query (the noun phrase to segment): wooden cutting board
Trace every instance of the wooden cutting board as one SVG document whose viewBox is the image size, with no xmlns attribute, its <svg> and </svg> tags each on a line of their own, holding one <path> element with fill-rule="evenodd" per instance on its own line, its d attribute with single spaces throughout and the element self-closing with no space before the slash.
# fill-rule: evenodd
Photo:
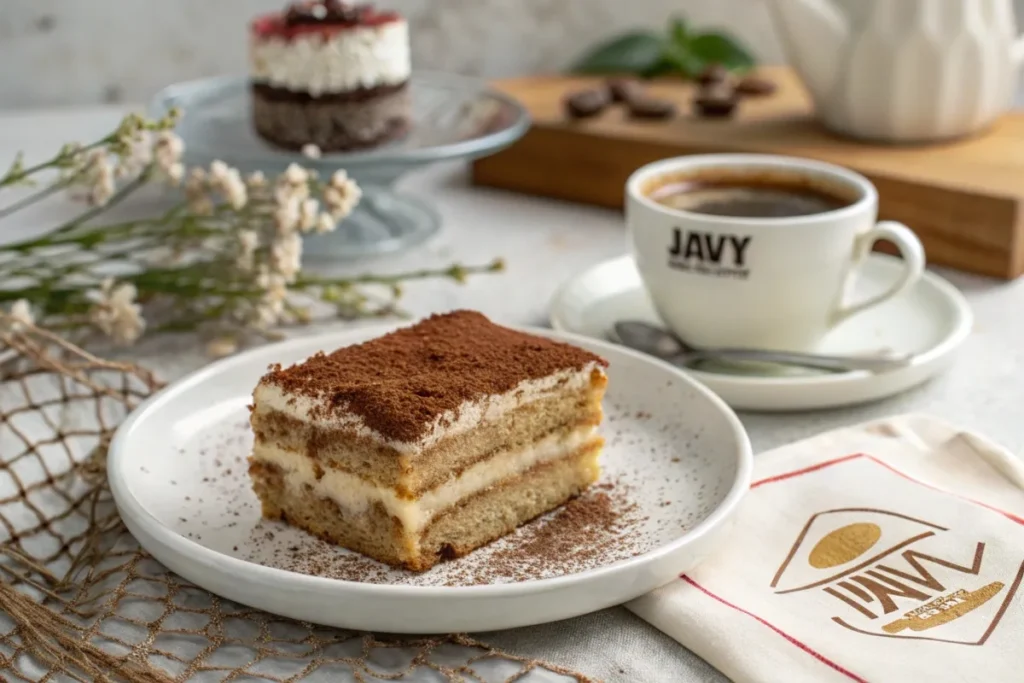
<svg viewBox="0 0 1024 683">
<path fill-rule="evenodd" d="M 867 175 L 879 189 L 881 218 L 904 222 L 919 233 L 931 262 L 1010 280 L 1024 272 L 1024 113 L 1011 113 L 984 135 L 951 143 L 905 147 L 861 143 L 835 137 L 813 120 L 810 99 L 792 72 L 782 67 L 762 71 L 780 86 L 771 97 L 743 100 L 737 116 L 729 120 L 698 119 L 690 114 L 691 85 L 676 80 L 651 83 L 650 93 L 677 101 L 682 115 L 670 121 L 631 121 L 623 108 L 617 106 L 592 119 L 573 121 L 564 116 L 561 101 L 566 92 L 601 82 L 597 79 L 541 76 L 498 81 L 494 86 L 525 104 L 534 119 L 533 127 L 520 141 L 503 151 L 474 163 L 472 177 L 476 184 L 621 209 L 624 181 L 635 168 L 652 161 L 678 155 L 714 152 L 751 152 L 785 154 L 820 159 L 848 167 Z"/>
</svg>

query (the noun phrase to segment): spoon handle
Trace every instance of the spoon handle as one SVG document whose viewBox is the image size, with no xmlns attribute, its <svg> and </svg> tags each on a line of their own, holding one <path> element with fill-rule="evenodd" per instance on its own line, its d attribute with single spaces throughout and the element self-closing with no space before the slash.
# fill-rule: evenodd
<svg viewBox="0 0 1024 683">
<path fill-rule="evenodd" d="M 873 357 L 835 356 L 794 352 L 744 349 L 719 348 L 695 350 L 689 351 L 682 355 L 688 363 L 698 360 L 740 361 L 777 363 L 838 372 L 860 370 L 875 372 L 882 372 L 907 366 L 910 361 L 909 356 Z"/>
</svg>

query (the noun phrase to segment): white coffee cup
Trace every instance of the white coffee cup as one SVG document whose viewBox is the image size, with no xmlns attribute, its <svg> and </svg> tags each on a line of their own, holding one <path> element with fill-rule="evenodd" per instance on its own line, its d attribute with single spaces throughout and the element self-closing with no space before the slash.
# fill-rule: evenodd
<svg viewBox="0 0 1024 683">
<path fill-rule="evenodd" d="M 924 248 L 911 230 L 898 222 L 877 222 L 878 197 L 875 187 L 863 176 L 835 165 L 804 159 L 771 155 L 713 154 L 672 158 L 650 164 L 635 171 L 626 183 L 626 221 L 636 265 L 650 297 L 664 322 L 681 338 L 695 346 L 812 350 L 830 329 L 847 318 L 898 295 L 920 278 L 925 266 Z M 672 208 L 652 199 L 650 194 L 667 185 L 711 180 L 807 187 L 841 200 L 834 209 L 808 215 L 784 217 L 733 217 Z M 854 302 L 849 295 L 852 282 L 876 241 L 893 242 L 902 256 L 904 268 L 900 277 L 885 291 Z"/>
</svg>

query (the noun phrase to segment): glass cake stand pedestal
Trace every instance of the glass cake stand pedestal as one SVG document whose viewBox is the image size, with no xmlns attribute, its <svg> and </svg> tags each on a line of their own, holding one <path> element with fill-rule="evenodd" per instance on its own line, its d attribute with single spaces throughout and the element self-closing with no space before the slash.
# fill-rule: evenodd
<svg viewBox="0 0 1024 683">
<path fill-rule="evenodd" d="M 414 119 L 410 133 L 401 140 L 366 151 L 326 154 L 317 159 L 275 148 L 256 136 L 250 120 L 249 80 L 244 77 L 221 77 L 174 84 L 160 92 L 151 104 L 151 114 L 158 117 L 175 105 L 185 112 L 177 131 L 185 143 L 185 164 L 206 166 L 217 158 L 244 172 L 260 170 L 269 175 L 280 173 L 292 162 L 317 171 L 323 178 L 342 168 L 362 186 L 363 197 L 355 211 L 333 233 L 307 236 L 304 252 L 309 259 L 351 260 L 403 250 L 423 242 L 441 228 L 440 214 L 426 201 L 393 189 L 396 181 L 407 172 L 438 161 L 477 158 L 494 153 L 520 139 L 530 125 L 528 112 L 516 101 L 470 78 L 438 73 L 413 73 L 410 83 Z"/>
</svg>

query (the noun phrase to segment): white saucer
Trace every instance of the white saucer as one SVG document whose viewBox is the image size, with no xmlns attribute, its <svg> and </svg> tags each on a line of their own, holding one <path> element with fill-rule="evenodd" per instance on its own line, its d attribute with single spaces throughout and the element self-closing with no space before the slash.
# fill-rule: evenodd
<svg viewBox="0 0 1024 683">
<path fill-rule="evenodd" d="M 290 618 L 340 627 L 397 633 L 442 633 L 502 629 L 559 620 L 625 602 L 671 581 L 710 553 L 749 485 L 752 463 L 750 443 L 737 417 L 718 397 L 671 366 L 612 344 L 557 332 L 529 330 L 587 347 L 610 360 L 605 423 L 600 427 L 607 441 L 601 482 L 576 502 L 610 500 L 617 517 L 615 524 L 598 525 L 582 536 L 559 534 L 557 511 L 482 549 L 421 574 L 392 569 L 323 542 L 282 523 L 263 521 L 245 469 L 251 442 L 247 408 L 253 387 L 271 362 L 296 362 L 322 349 L 329 350 L 377 336 L 387 329 L 366 328 L 269 345 L 213 364 L 163 390 L 140 406 L 120 427 L 109 450 L 108 471 L 114 498 L 128 528 L 146 550 L 180 576 L 229 599 Z M 577 539 L 554 552 L 537 537 L 545 529 L 559 543 Z"/>
<path fill-rule="evenodd" d="M 769 375 L 750 375 L 688 370 L 689 374 L 714 391 L 735 409 L 763 411 L 789 411 L 839 407 L 876 400 L 907 390 L 945 369 L 952 362 L 953 354 L 970 333 L 973 317 L 967 301 L 955 287 L 930 271 L 908 292 L 844 322 L 830 333 L 820 346 L 821 353 L 852 354 L 885 348 L 914 355 L 908 367 L 880 374 L 857 372 L 826 374 L 795 370 Z M 598 264 L 569 281 L 556 294 L 551 305 L 550 320 L 554 329 L 604 339 L 616 320 L 637 319 L 661 324 L 630 256 L 624 256 Z M 872 254 L 862 269 L 854 297 L 882 291 L 898 277 L 899 259 L 882 254 Z"/>
</svg>

